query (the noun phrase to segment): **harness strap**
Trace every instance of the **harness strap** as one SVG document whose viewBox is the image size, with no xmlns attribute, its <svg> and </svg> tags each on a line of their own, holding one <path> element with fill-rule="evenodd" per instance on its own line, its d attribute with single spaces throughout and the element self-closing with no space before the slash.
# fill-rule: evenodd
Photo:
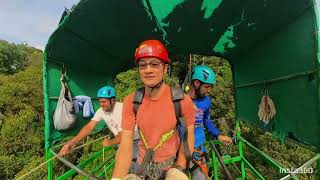
<svg viewBox="0 0 320 180">
<path fill-rule="evenodd" d="M 192 161 L 194 164 L 194 165 L 191 169 L 191 171 L 194 171 L 198 166 L 202 172 L 207 176 L 208 176 L 208 168 L 206 164 L 202 162 L 202 159 L 198 160 L 193 159 Z"/>
<path fill-rule="evenodd" d="M 141 105 L 144 95 L 144 88 L 139 88 L 135 93 L 133 101 L 133 108 L 135 115 L 137 115 L 137 111 L 138 111 L 140 105 Z"/>
<path fill-rule="evenodd" d="M 186 162 L 186 169 L 189 169 L 190 164 L 191 154 L 188 143 L 188 131 L 185 118 L 182 115 L 181 106 L 180 101 L 183 99 L 184 95 L 184 94 L 180 88 L 175 87 L 171 87 L 171 93 L 172 99 L 174 106 L 177 122 L 181 127 L 183 133 L 182 140 Z"/>
<path fill-rule="evenodd" d="M 207 157 L 206 158 L 207 154 L 206 152 L 202 152 L 201 149 L 203 149 L 204 144 L 199 147 L 194 149 L 193 155 L 192 157 L 193 167 L 190 168 L 191 173 L 192 172 L 198 168 L 199 167 L 202 172 L 207 176 L 208 176 L 209 172 L 208 168 L 205 162 L 204 161 Z"/>
</svg>

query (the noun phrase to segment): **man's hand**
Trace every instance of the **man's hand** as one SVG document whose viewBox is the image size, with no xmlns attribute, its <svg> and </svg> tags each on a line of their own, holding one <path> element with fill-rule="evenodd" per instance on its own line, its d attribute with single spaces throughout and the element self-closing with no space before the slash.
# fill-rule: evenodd
<svg viewBox="0 0 320 180">
<path fill-rule="evenodd" d="M 232 144 L 232 140 L 229 136 L 223 135 L 219 135 L 218 138 L 218 140 L 222 142 L 227 145 Z"/>
<path fill-rule="evenodd" d="M 76 141 L 72 140 L 68 142 L 62 147 L 62 148 L 59 153 L 60 156 L 64 156 L 68 154 L 73 150 L 77 143 Z"/>
<path fill-rule="evenodd" d="M 110 140 L 106 138 L 105 138 L 103 142 L 102 141 L 103 146 L 111 146 L 112 144 Z"/>
</svg>

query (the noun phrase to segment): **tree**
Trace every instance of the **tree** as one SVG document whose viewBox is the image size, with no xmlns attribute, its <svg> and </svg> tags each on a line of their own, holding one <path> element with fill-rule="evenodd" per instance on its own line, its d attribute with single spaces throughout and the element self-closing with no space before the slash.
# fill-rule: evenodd
<svg viewBox="0 0 320 180">
<path fill-rule="evenodd" d="M 20 44 L 16 45 L 12 43 L 11 44 L 3 40 L 0 40 L 0 74 L 13 74 L 22 70 L 26 68 L 28 64 L 32 63 L 34 62 L 28 62 L 30 56 L 32 55 L 35 56 L 31 59 L 38 59 L 35 61 L 39 62 L 39 55 L 42 54 L 41 50 L 35 49 L 37 48 L 30 47 L 26 44 Z M 32 54 L 37 54 L 35 55 Z M 40 63 L 35 63 L 38 64 Z"/>
<path fill-rule="evenodd" d="M 42 80 L 42 71 L 40 65 L 27 68 L 26 70 L 10 76 L 0 75 L 0 111 L 2 115 L 2 123 L 0 123 L 0 179 L 4 179 L 13 178 L 23 167 L 34 159 L 35 156 L 40 157 L 44 155 L 44 138 L 43 134 L 44 130 L 43 101 Z"/>
</svg>

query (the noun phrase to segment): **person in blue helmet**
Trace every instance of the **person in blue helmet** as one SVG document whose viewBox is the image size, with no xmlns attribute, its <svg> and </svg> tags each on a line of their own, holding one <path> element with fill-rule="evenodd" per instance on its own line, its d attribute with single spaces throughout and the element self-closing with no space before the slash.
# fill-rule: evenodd
<svg viewBox="0 0 320 180">
<path fill-rule="evenodd" d="M 78 143 L 82 139 L 90 134 L 95 128 L 98 123 L 102 120 L 104 120 L 107 126 L 114 136 L 114 139 L 104 139 L 103 146 L 109 146 L 119 144 L 121 139 L 121 135 L 122 127 L 121 129 L 122 113 L 122 108 L 123 104 L 115 100 L 116 96 L 116 92 L 114 88 L 110 86 L 104 86 L 97 92 L 97 96 L 99 99 L 100 108 L 96 112 L 94 116 L 80 131 L 76 136 L 65 144 L 60 151 L 59 155 L 63 156 L 70 153 Z M 139 134 L 136 128 L 134 135 L 133 161 L 135 161 L 137 157 L 138 153 L 138 149 L 137 149 L 139 137 Z M 134 162 L 131 167 L 133 171 L 135 167 L 135 163 Z"/>
<path fill-rule="evenodd" d="M 196 110 L 195 123 L 194 136 L 195 138 L 194 151 L 190 168 L 192 176 L 192 179 L 202 180 L 207 178 L 208 174 L 208 169 L 206 165 L 205 153 L 206 153 L 205 145 L 204 144 L 206 139 L 205 135 L 204 128 L 206 128 L 210 134 L 215 138 L 227 144 L 231 144 L 232 142 L 231 138 L 225 135 L 221 135 L 219 130 L 215 126 L 213 122 L 210 118 L 210 111 L 211 103 L 210 99 L 206 94 L 211 90 L 213 86 L 216 82 L 216 75 L 210 67 L 202 65 L 194 66 L 191 76 L 191 83 L 189 87 L 188 94 L 192 99 L 194 103 Z"/>
</svg>

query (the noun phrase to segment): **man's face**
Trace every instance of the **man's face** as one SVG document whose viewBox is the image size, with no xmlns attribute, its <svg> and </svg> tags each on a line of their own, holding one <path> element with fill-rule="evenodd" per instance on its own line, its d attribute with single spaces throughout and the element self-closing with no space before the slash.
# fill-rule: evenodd
<svg viewBox="0 0 320 180">
<path fill-rule="evenodd" d="M 210 84 L 202 84 L 200 87 L 200 91 L 205 94 L 209 93 L 211 91 L 212 87 L 212 85 Z"/>
<path fill-rule="evenodd" d="M 138 63 L 139 73 L 141 80 L 144 84 L 145 85 L 149 87 L 153 87 L 157 85 L 163 78 L 163 77 L 167 70 L 168 65 L 163 63 L 164 62 L 159 59 L 155 58 L 141 58 Z"/>
<path fill-rule="evenodd" d="M 198 97 L 202 97 L 204 96 L 211 91 L 212 87 L 212 85 L 210 84 L 206 84 L 202 83 L 198 80 L 197 80 L 194 82 L 197 90 L 196 89 L 196 93 Z"/>
<path fill-rule="evenodd" d="M 99 103 L 101 108 L 105 111 L 110 111 L 112 107 L 111 104 L 111 100 L 106 98 L 99 98 Z"/>
</svg>

